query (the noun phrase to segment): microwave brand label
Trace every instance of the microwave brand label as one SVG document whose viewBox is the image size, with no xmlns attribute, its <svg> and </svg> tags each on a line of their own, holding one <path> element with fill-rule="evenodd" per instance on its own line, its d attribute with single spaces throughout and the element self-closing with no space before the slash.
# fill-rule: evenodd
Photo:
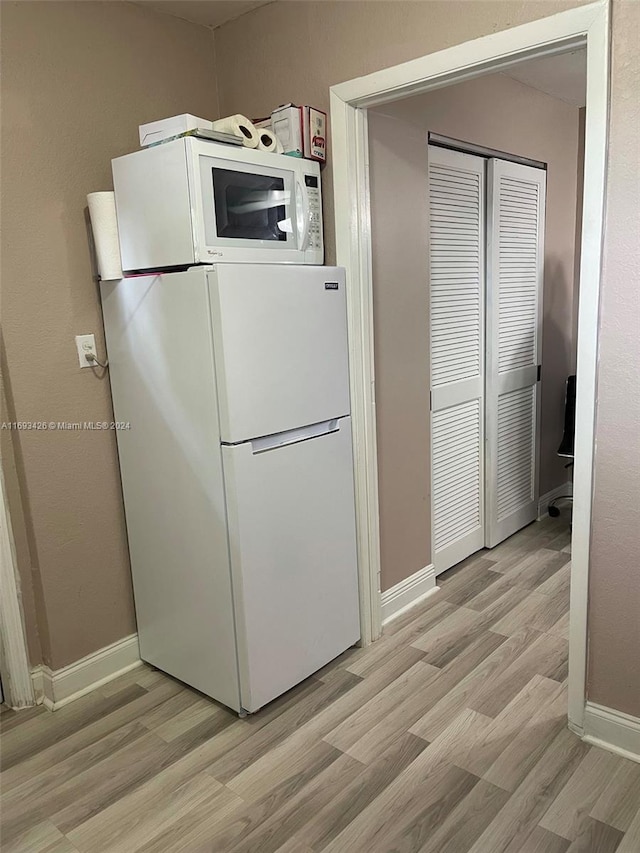
<svg viewBox="0 0 640 853">
<path fill-rule="evenodd" d="M 324 283 L 325 290 L 338 290 L 339 284 L 339 283 L 335 281 L 332 281 Z"/>
<path fill-rule="evenodd" d="M 223 252 L 218 250 L 208 249 L 207 248 L 207 253 L 212 256 L 218 257 L 222 257 L 223 256 Z"/>
</svg>

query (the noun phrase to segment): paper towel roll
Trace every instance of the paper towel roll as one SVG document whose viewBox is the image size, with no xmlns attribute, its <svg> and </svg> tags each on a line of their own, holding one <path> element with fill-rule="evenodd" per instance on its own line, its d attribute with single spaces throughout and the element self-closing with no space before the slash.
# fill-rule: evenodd
<svg viewBox="0 0 640 853">
<path fill-rule="evenodd" d="M 99 275 L 102 280 L 114 280 L 122 278 L 122 272 L 114 192 L 95 192 L 87 195 L 87 199 L 93 235 L 97 264 Z"/>
<path fill-rule="evenodd" d="M 258 131 L 259 137 L 258 146 L 258 150 L 268 152 L 277 152 L 278 142 L 276 135 L 270 130 L 266 128 L 260 128 Z"/>
<path fill-rule="evenodd" d="M 244 146 L 250 148 L 256 148 L 258 145 L 258 131 L 250 120 L 241 114 L 237 114 L 220 119 L 213 122 L 213 129 L 242 137 Z"/>
</svg>

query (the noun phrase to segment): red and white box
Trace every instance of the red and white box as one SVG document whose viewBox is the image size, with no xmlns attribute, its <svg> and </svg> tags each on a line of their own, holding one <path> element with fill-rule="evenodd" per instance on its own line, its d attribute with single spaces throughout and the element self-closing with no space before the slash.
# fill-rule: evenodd
<svg viewBox="0 0 640 853">
<path fill-rule="evenodd" d="M 326 113 L 309 106 L 296 106 L 291 103 L 277 108 L 271 115 L 271 128 L 281 143 L 285 154 L 325 162 L 326 158 Z"/>
</svg>

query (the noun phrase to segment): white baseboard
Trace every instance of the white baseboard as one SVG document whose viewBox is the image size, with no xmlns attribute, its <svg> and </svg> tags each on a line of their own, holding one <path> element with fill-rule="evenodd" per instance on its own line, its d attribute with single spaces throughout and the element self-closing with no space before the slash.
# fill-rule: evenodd
<svg viewBox="0 0 640 853">
<path fill-rule="evenodd" d="M 436 585 L 435 569 L 433 565 L 425 567 L 381 594 L 382 625 L 387 623 L 440 589 Z"/>
<path fill-rule="evenodd" d="M 583 740 L 634 761 L 640 762 L 640 719 L 613 709 L 587 701 L 585 709 Z"/>
<path fill-rule="evenodd" d="M 43 704 L 51 710 L 55 710 L 96 689 L 141 664 L 137 633 L 99 650 L 67 666 L 55 671 L 44 665 L 34 668 L 31 673 L 37 704 Z"/>
<path fill-rule="evenodd" d="M 553 489 L 540 497 L 538 501 L 538 521 L 547 516 L 548 512 L 548 505 L 555 499 L 563 495 L 573 495 L 573 485 L 571 481 L 568 482 Z"/>
</svg>

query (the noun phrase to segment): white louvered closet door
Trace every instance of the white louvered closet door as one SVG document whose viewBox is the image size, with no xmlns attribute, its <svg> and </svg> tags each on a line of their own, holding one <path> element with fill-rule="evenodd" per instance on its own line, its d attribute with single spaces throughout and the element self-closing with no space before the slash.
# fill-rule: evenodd
<svg viewBox="0 0 640 853">
<path fill-rule="evenodd" d="M 429 198 L 431 410 L 432 514 L 433 559 L 437 575 L 484 546 L 484 391 L 485 215 L 484 206 L 485 162 L 478 157 L 429 146 L 428 156 L 429 168 L 428 186 Z"/>
<path fill-rule="evenodd" d="M 536 518 L 538 494 L 538 463 L 540 416 L 540 390 L 538 369 L 541 359 L 541 345 L 546 171 L 502 160 L 490 160 L 488 164 L 487 187 L 488 203 L 487 300 L 486 465 L 487 547 L 493 547 Z"/>
</svg>

